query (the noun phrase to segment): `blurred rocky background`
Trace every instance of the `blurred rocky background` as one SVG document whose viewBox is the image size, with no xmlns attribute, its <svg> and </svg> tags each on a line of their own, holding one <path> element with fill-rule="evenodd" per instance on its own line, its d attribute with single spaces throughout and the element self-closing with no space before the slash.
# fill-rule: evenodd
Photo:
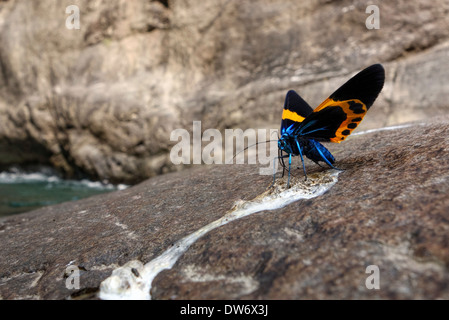
<svg viewBox="0 0 449 320">
<path fill-rule="evenodd" d="M 86 175 L 91 178 L 115 182 L 134 183 L 155 175 L 176 169 L 169 159 L 169 150 L 176 142 L 170 141 L 170 132 L 177 128 L 192 129 L 192 120 L 202 120 L 202 128 L 275 128 L 279 126 L 284 96 L 288 89 L 296 89 L 313 107 L 317 105 L 355 72 L 373 63 L 382 63 L 386 70 L 386 84 L 379 98 L 362 125 L 362 129 L 381 127 L 446 114 L 449 100 L 449 1 L 334 1 L 324 0 L 284 1 L 275 0 L 255 1 L 221 0 L 212 1 L 142 0 L 76 0 L 64 1 L 2 0 L 0 4 L 0 170 L 13 165 L 25 166 L 39 164 L 52 166 L 68 177 Z M 368 30 L 365 23 L 370 14 L 364 11 L 371 4 L 380 6 L 380 29 Z M 68 29 L 65 22 L 69 15 L 65 10 L 71 4 L 80 8 L 80 29 Z"/>
<path fill-rule="evenodd" d="M 0 172 L 13 166 L 23 168 L 42 165 L 54 168 L 68 178 L 84 177 L 117 183 L 133 184 L 162 173 L 182 169 L 169 161 L 172 129 L 192 129 L 192 121 L 202 120 L 202 128 L 279 128 L 285 92 L 294 88 L 314 107 L 355 73 L 373 63 L 382 63 L 386 70 L 386 85 L 358 131 L 416 121 L 400 128 L 353 135 L 345 144 L 329 146 L 343 171 L 337 184 L 320 197 L 293 203 L 282 209 L 260 212 L 210 232 L 194 243 L 172 268 L 161 273 L 152 283 L 152 298 L 161 299 L 449 299 L 449 156 L 449 118 L 446 114 L 449 107 L 449 1 L 342 1 L 306 0 L 302 1 L 96 0 L 0 0 Z M 271 185 L 271 176 L 260 175 L 258 166 L 201 166 L 152 178 L 124 190 L 43 208 L 31 212 L 0 218 L 0 299 L 95 299 L 100 285 L 114 269 L 132 260 L 149 263 L 176 242 L 226 214 L 237 200 L 251 200 Z M 377 265 L 381 273 L 380 290 L 367 290 L 365 279 L 368 265 Z M 80 9 L 80 29 L 68 29 L 66 7 L 75 5 Z M 380 29 L 367 29 L 368 5 L 377 5 L 380 10 Z M 67 288 L 69 266 L 79 269 L 81 289 Z M 325 170 L 307 161 L 309 175 Z"/>
</svg>

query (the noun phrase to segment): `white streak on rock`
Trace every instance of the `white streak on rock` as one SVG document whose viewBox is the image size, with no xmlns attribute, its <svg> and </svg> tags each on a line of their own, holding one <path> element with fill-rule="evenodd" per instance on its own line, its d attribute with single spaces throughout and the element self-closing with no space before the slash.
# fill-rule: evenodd
<svg viewBox="0 0 449 320">
<path fill-rule="evenodd" d="M 420 123 L 416 124 L 417 123 L 412 123 L 410 124 L 406 124 L 393 126 L 380 128 L 372 129 L 364 131 L 358 132 L 353 133 L 352 136 L 359 135 L 376 132 L 382 131 L 393 130 L 399 129 L 406 128 L 416 125 L 424 125 L 424 123 Z"/>
<path fill-rule="evenodd" d="M 104 299 L 142 299 L 147 300 L 151 299 L 150 291 L 153 279 L 162 271 L 167 269 L 171 269 L 176 262 L 196 240 L 212 230 L 233 221 L 261 211 L 273 210 L 282 208 L 296 201 L 303 199 L 310 199 L 322 195 L 327 191 L 337 182 L 338 170 L 328 170 L 317 174 L 308 175 L 308 179 L 305 183 L 302 177 L 297 179 L 292 178 L 292 185 L 290 189 L 284 189 L 285 181 L 278 179 L 274 187 L 269 189 L 251 201 L 240 201 L 234 205 L 232 209 L 221 218 L 212 222 L 189 235 L 179 240 L 159 256 L 144 265 L 140 261 L 134 260 L 129 262 L 123 266 L 113 271 L 111 276 L 103 281 L 100 286 L 99 298 Z"/>
</svg>

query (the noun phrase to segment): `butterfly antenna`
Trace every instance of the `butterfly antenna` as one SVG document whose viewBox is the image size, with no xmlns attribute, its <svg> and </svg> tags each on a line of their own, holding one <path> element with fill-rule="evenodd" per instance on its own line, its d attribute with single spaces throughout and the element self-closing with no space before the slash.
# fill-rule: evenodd
<svg viewBox="0 0 449 320">
<path fill-rule="evenodd" d="M 271 132 L 271 135 L 276 132 L 279 140 L 279 131 L 277 130 L 275 130 Z"/>
<path fill-rule="evenodd" d="M 258 142 L 245 148 L 234 155 L 233 159 L 235 159 L 236 156 L 242 152 L 245 151 L 250 148 L 257 145 L 262 143 L 266 143 L 274 141 L 278 141 L 276 140 L 266 140 L 268 141 Z"/>
</svg>

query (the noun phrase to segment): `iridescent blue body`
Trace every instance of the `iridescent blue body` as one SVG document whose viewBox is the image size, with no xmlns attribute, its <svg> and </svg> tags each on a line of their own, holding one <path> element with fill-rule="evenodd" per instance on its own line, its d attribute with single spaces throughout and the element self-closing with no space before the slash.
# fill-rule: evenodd
<svg viewBox="0 0 449 320">
<path fill-rule="evenodd" d="M 307 178 L 303 155 L 319 165 L 319 161 L 323 161 L 331 167 L 336 169 L 333 165 L 335 160 L 332 154 L 320 143 L 314 139 L 302 137 L 301 131 L 296 133 L 292 125 L 287 128 L 281 128 L 281 136 L 278 141 L 278 147 L 282 154 L 277 158 L 282 159 L 283 166 L 285 170 L 285 164 L 283 163 L 283 159 L 288 157 L 289 161 L 288 178 L 287 187 L 289 187 L 292 156 L 300 156 L 306 180 Z M 288 155 L 283 155 L 284 151 Z"/>
<path fill-rule="evenodd" d="M 331 153 L 319 142 L 313 139 L 307 138 L 303 138 L 299 135 L 294 135 L 286 130 L 282 135 L 278 141 L 278 145 L 279 149 L 293 156 L 297 156 L 303 154 L 308 158 L 317 163 L 320 161 L 326 162 L 331 167 L 335 160 Z"/>
</svg>

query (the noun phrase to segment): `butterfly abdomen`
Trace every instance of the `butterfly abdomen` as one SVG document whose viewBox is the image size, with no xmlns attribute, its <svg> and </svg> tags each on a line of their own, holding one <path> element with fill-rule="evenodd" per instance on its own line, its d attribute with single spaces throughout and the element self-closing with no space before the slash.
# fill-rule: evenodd
<svg viewBox="0 0 449 320">
<path fill-rule="evenodd" d="M 320 161 L 327 162 L 327 161 L 331 163 L 332 165 L 335 161 L 335 159 L 331 153 L 320 143 L 312 139 L 308 139 L 303 141 L 303 145 L 304 153 L 307 157 L 316 163 Z"/>
</svg>

